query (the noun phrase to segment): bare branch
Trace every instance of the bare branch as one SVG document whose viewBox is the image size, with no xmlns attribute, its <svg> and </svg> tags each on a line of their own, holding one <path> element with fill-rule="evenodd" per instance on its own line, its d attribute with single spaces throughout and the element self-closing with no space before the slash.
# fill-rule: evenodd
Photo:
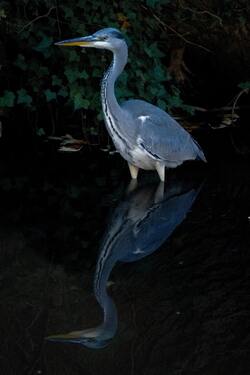
<svg viewBox="0 0 250 375">
<path fill-rule="evenodd" d="M 233 118 L 236 107 L 236 105 L 239 99 L 242 95 L 242 94 L 246 93 L 247 94 L 249 93 L 249 89 L 247 88 L 245 88 L 241 90 L 236 97 L 233 103 L 232 110 L 232 114 L 231 112 L 232 118 Z"/>
<path fill-rule="evenodd" d="M 181 5 L 181 7 L 182 9 L 187 10 L 191 12 L 199 15 L 206 14 L 216 19 L 219 23 L 221 27 L 223 27 L 223 23 L 222 18 L 215 14 L 207 10 L 199 10 L 193 9 L 189 7 Z"/>
<path fill-rule="evenodd" d="M 24 31 L 23 30 L 32 25 L 32 24 L 40 19 L 48 17 L 52 11 L 53 10 L 57 8 L 54 6 L 50 8 L 46 14 L 38 16 L 23 26 L 18 32 L 19 35 L 20 33 Z"/>
<path fill-rule="evenodd" d="M 61 36 L 61 30 L 59 17 L 58 6 L 58 1 L 56 1 L 56 6 L 57 4 L 56 9 L 56 15 L 58 30 L 60 38 Z"/>
<path fill-rule="evenodd" d="M 187 44 L 195 46 L 206 51 L 207 52 L 212 53 L 212 51 L 206 47 L 200 44 L 198 44 L 189 40 L 183 35 L 181 34 L 177 31 L 171 26 L 168 25 L 164 22 L 154 13 L 146 7 L 143 4 L 142 6 L 145 10 L 150 11 L 152 15 L 159 23 L 165 29 L 167 29 L 171 31 L 181 39 Z"/>
</svg>

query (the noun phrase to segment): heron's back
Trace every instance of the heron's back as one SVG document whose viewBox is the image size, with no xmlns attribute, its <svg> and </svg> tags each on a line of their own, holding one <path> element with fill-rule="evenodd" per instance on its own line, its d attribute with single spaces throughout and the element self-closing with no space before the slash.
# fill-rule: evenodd
<svg viewBox="0 0 250 375">
<path fill-rule="evenodd" d="M 167 166 L 174 167 L 182 163 L 186 160 L 191 160 L 198 159 L 206 161 L 205 157 L 199 145 L 185 129 L 167 113 L 159 108 L 143 100 L 130 100 L 122 103 L 122 108 L 130 115 L 130 119 L 129 123 L 123 126 L 136 127 L 137 133 L 136 145 L 145 150 L 145 152 L 157 161 L 161 161 Z"/>
</svg>

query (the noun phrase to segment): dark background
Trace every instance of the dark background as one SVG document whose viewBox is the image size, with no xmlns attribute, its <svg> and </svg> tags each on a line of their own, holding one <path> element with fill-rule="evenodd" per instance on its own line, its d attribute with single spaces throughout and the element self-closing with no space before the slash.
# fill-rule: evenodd
<svg viewBox="0 0 250 375">
<path fill-rule="evenodd" d="M 1 120 L 0 155 L 0 335 L 0 368 L 2 374 L 129 374 L 245 374 L 249 372 L 249 315 L 250 311 L 249 294 L 249 223 L 250 207 L 249 154 L 250 144 L 249 117 L 250 31 L 249 26 L 250 6 L 248 1 L 185 0 L 181 1 L 128 1 L 107 3 L 102 1 L 39 1 L 21 0 L 17 2 L 1 1 L 0 6 L 0 112 Z M 97 351 L 78 346 L 49 343 L 44 340 L 46 335 L 94 326 L 102 320 L 102 313 L 93 295 L 93 277 L 101 240 L 110 216 L 124 194 L 129 182 L 128 167 L 119 155 L 110 153 L 113 149 L 102 120 L 99 93 L 101 76 L 112 58 L 108 53 L 94 50 L 60 49 L 52 44 L 65 38 L 86 35 L 106 26 L 117 27 L 123 31 L 129 43 L 129 61 L 117 87 L 117 95 L 121 100 L 132 97 L 143 98 L 170 112 L 200 142 L 208 160 L 208 165 L 188 164 L 169 172 L 170 178 L 204 179 L 202 190 L 186 219 L 163 246 L 154 255 L 132 264 L 118 264 L 112 273 L 110 293 L 117 306 L 119 319 L 118 332 L 107 348 Z M 81 147 L 75 142 L 78 152 L 58 152 L 65 133 L 85 143 Z M 159 182 L 154 172 L 140 172 L 139 182 Z"/>
<path fill-rule="evenodd" d="M 120 101 L 132 97 L 145 99 L 172 113 L 189 131 L 200 130 L 208 140 L 209 146 L 218 136 L 222 155 L 226 151 L 228 134 L 234 131 L 236 139 L 229 141 L 236 153 L 249 154 L 249 128 L 248 123 L 249 107 L 250 31 L 249 27 L 250 7 L 248 0 L 236 1 L 196 0 L 162 1 L 158 0 L 114 2 L 108 6 L 105 2 L 78 0 L 73 7 L 70 1 L 57 2 L 56 0 L 34 1 L 21 0 L 14 3 L 2 1 L 0 8 L 0 52 L 1 56 L 0 77 L 0 110 L 2 126 L 2 141 L 6 141 L 8 148 L 18 147 L 16 143 L 22 143 L 22 148 L 34 147 L 39 137 L 41 141 L 49 136 L 61 136 L 67 133 L 84 140 L 89 145 L 97 144 L 104 147 L 108 144 L 107 134 L 103 126 L 100 102 L 100 80 L 111 59 L 110 53 L 97 50 L 86 50 L 78 48 L 61 48 L 54 46 L 54 42 L 67 38 L 87 35 L 103 27 L 116 27 L 125 33 L 129 47 L 129 59 L 128 64 L 118 83 L 116 93 Z"/>
</svg>

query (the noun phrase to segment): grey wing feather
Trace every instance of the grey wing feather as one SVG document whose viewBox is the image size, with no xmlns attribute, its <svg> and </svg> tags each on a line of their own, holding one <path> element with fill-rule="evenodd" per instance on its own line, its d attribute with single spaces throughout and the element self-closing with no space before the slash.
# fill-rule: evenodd
<svg viewBox="0 0 250 375">
<path fill-rule="evenodd" d="M 205 157 L 199 145 L 184 128 L 180 125 L 168 114 L 159 108 L 151 104 L 141 100 L 130 100 L 123 103 L 122 108 L 126 110 L 130 115 L 138 130 L 137 135 L 137 143 L 139 147 L 143 148 L 153 157 L 157 160 L 164 161 L 175 166 L 180 165 L 184 160 L 199 159 L 206 161 Z"/>
<path fill-rule="evenodd" d="M 143 251 L 148 254 L 152 252 L 160 246 L 172 233 L 179 224 L 183 221 L 185 217 L 195 200 L 200 190 L 193 189 L 189 191 L 173 197 L 164 202 L 161 202 L 158 206 L 159 208 L 152 212 L 152 215 L 147 218 L 141 227 L 140 231 L 137 235 L 137 247 Z"/>
</svg>

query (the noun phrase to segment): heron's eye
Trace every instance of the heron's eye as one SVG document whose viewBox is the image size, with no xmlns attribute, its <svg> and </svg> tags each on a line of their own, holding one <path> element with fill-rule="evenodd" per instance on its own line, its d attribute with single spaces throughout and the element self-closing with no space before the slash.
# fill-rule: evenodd
<svg viewBox="0 0 250 375">
<path fill-rule="evenodd" d="M 108 36 L 103 36 L 99 37 L 100 41 L 104 41 L 108 39 Z"/>
</svg>

